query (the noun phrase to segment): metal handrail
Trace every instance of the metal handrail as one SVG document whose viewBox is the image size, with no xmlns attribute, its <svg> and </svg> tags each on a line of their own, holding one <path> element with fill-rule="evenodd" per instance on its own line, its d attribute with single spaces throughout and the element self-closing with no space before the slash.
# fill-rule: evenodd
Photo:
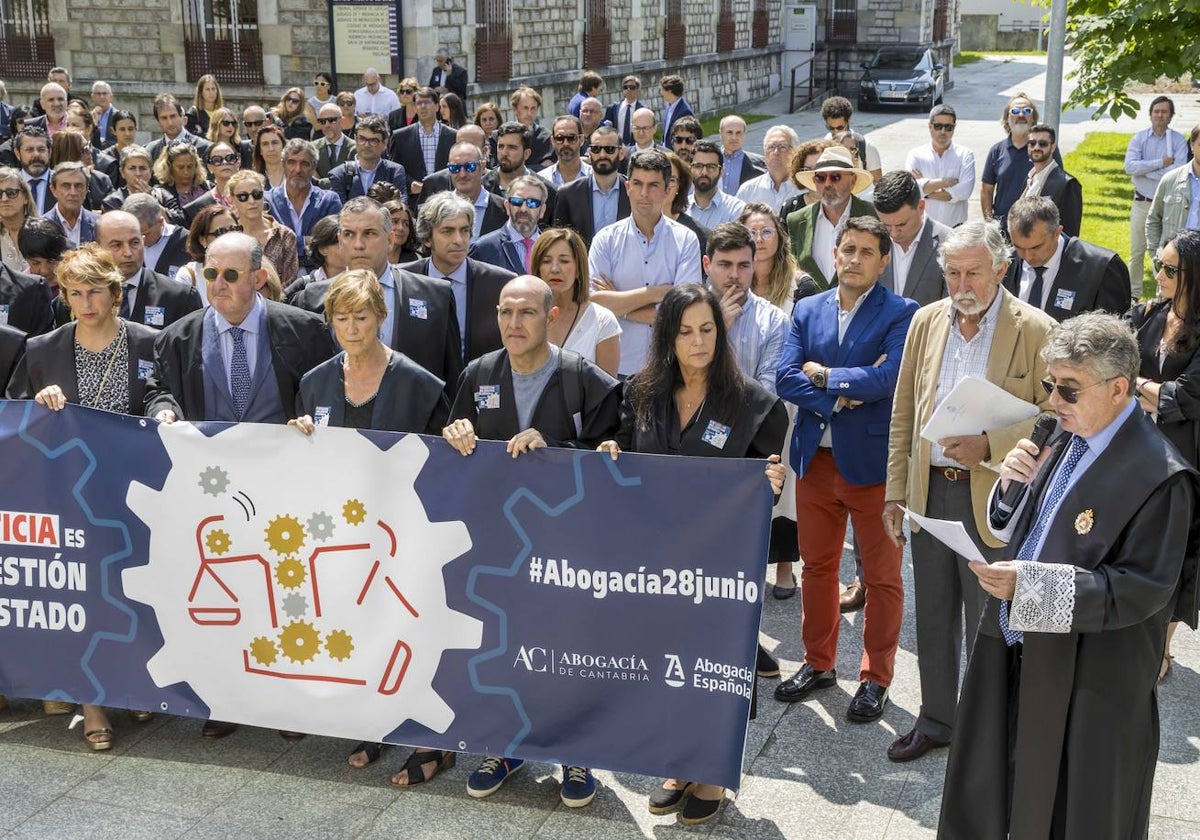
<svg viewBox="0 0 1200 840">
<path fill-rule="evenodd" d="M 794 113 L 796 108 L 796 80 L 797 72 L 803 68 L 808 67 L 808 73 L 806 101 L 811 101 L 814 88 L 814 58 L 810 58 L 792 68 L 790 76 L 789 113 Z"/>
</svg>

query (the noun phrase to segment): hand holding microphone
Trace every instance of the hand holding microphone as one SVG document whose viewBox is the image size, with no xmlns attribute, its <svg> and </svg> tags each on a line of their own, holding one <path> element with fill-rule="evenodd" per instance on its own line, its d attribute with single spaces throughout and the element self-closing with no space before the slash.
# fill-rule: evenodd
<svg viewBox="0 0 1200 840">
<path fill-rule="evenodd" d="M 1048 453 L 1042 451 L 1047 441 L 1057 425 L 1057 419 L 1053 414 L 1044 413 L 1039 415 L 1030 438 L 1020 440 L 1004 459 L 1000 471 L 1002 496 L 997 502 L 998 513 L 1006 520 L 1016 510 L 1033 479 L 1037 474 Z"/>
</svg>

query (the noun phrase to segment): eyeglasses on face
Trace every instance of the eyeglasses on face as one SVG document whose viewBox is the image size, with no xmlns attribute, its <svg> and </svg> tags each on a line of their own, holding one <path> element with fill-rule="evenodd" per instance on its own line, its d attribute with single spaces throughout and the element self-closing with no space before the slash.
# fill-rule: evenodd
<svg viewBox="0 0 1200 840">
<path fill-rule="evenodd" d="M 606 155 L 616 155 L 620 147 L 616 145 L 601 145 L 593 144 L 588 148 L 592 154 L 600 153 Z"/>
<path fill-rule="evenodd" d="M 622 90 L 636 90 L 640 88 L 640 85 L 634 84 L 622 84 Z"/>
<path fill-rule="evenodd" d="M 792 145 L 785 143 L 775 143 L 767 146 L 766 145 L 765 152 L 769 154 L 774 153 L 782 153 L 790 151 L 793 147 Z"/>
<path fill-rule="evenodd" d="M 935 130 L 945 132 L 954 132 L 956 125 L 955 123 L 945 123 L 933 122 L 929 124 Z"/>
<path fill-rule="evenodd" d="M 236 127 L 238 123 L 234 120 L 229 120 L 225 119 L 220 121 L 220 125 L 223 127 Z"/>
<path fill-rule="evenodd" d="M 355 139 L 358 146 L 368 145 L 366 146 L 382 144 L 384 141 L 382 137 L 377 137 L 360 132 Z"/>
<path fill-rule="evenodd" d="M 216 228 L 208 232 L 208 236 L 215 238 L 231 232 L 241 232 L 243 228 L 239 225 L 232 225 L 232 226 Z"/>
<path fill-rule="evenodd" d="M 314 80 L 314 86 L 321 87 L 329 87 L 329 82 L 322 80 Z"/>
<path fill-rule="evenodd" d="M 322 125 L 331 124 L 337 122 L 341 119 L 339 115 L 336 117 L 326 117 L 322 118 L 318 117 L 317 122 Z"/>
<path fill-rule="evenodd" d="M 718 172 L 721 168 L 721 163 L 698 163 L 694 162 L 690 164 L 693 171 L 704 172 Z"/>
<path fill-rule="evenodd" d="M 1033 108 L 1029 106 L 1015 106 L 1010 108 L 1010 114 L 1015 116 L 1020 115 L 1029 116 L 1033 114 Z"/>
<path fill-rule="evenodd" d="M 1027 141 L 1028 146 L 1035 148 L 1049 148 L 1052 144 L 1051 140 L 1039 139 L 1031 139 Z"/>
<path fill-rule="evenodd" d="M 415 104 L 418 106 L 432 106 L 436 104 L 433 99 L 426 98 L 415 100 Z"/>
<path fill-rule="evenodd" d="M 0 196 L 9 199 L 14 199 L 21 195 L 24 192 L 20 188 L 15 187 L 11 188 L 0 188 Z"/>
<path fill-rule="evenodd" d="M 840 183 L 843 177 L 843 173 L 814 173 L 813 178 L 815 184 L 823 184 L 827 182 L 834 184 Z"/>
<path fill-rule="evenodd" d="M 520 207 L 525 206 L 532 210 L 536 210 L 542 206 L 543 200 L 531 197 L 527 198 L 518 196 L 507 196 L 508 203 L 516 207 Z"/>
<path fill-rule="evenodd" d="M 286 97 L 285 100 L 286 103 L 295 105 L 300 103 L 302 99 L 295 97 Z"/>
<path fill-rule="evenodd" d="M 224 155 L 211 155 L 208 160 L 209 165 L 222 165 L 226 164 L 231 165 L 236 164 L 240 162 L 240 155 L 236 153 L 231 153 Z"/>
<path fill-rule="evenodd" d="M 1164 262 L 1158 258 L 1153 258 L 1152 264 L 1155 274 L 1163 272 L 1168 279 L 1175 280 L 1183 273 L 1182 267 L 1178 265 L 1171 265 Z M 11 191 L 3 191 L 5 195 Z"/>
<path fill-rule="evenodd" d="M 579 134 L 557 134 L 553 135 L 553 140 L 558 143 L 575 143 L 579 138 Z"/>
<path fill-rule="evenodd" d="M 1076 404 L 1082 391 L 1110 382 L 1113 378 L 1102 379 L 1090 385 L 1079 387 L 1057 384 L 1048 379 L 1043 379 L 1041 383 L 1047 395 L 1049 395 L 1057 391 L 1060 397 L 1066 402 L 1070 404 Z"/>
<path fill-rule="evenodd" d="M 248 192 L 241 192 L 234 194 L 234 198 L 240 203 L 245 203 L 252 199 L 256 200 L 261 200 L 264 194 L 263 190 L 256 188 Z"/>
<path fill-rule="evenodd" d="M 213 267 L 206 267 L 202 269 L 202 275 L 207 282 L 214 282 L 219 278 L 228 284 L 236 283 L 248 271 L 231 268 L 220 269 Z"/>
<path fill-rule="evenodd" d="M 244 126 L 248 129 L 256 128 L 264 125 L 266 121 L 264 120 L 244 120 L 243 122 Z"/>
<path fill-rule="evenodd" d="M 754 229 L 749 229 L 749 232 L 754 239 L 760 241 L 769 241 L 775 236 L 775 232 L 774 228 L 766 227 L 768 228 Z"/>
<path fill-rule="evenodd" d="M 684 135 L 677 135 L 672 137 L 672 141 L 673 145 L 693 145 L 698 141 L 695 137 Z"/>
<path fill-rule="evenodd" d="M 448 164 L 447 168 L 451 174 L 457 174 L 464 170 L 468 173 L 475 173 L 479 167 L 480 163 L 479 161 L 471 161 L 464 163 L 454 163 Z"/>
</svg>

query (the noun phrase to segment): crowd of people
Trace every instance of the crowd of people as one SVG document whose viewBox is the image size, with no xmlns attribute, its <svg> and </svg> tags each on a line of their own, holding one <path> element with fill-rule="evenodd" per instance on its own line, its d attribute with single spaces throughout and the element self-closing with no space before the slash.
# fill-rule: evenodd
<svg viewBox="0 0 1200 840">
<path fill-rule="evenodd" d="M 1004 103 L 999 140 L 981 157 L 954 142 L 956 110 L 940 103 L 928 115 L 929 142 L 909 151 L 903 169 L 883 172 L 877 148 L 852 127 L 852 103 L 835 95 L 822 105 L 826 136 L 804 139 L 786 124 L 767 129 L 761 154 L 745 147 L 746 122 L 731 114 L 708 140 L 676 75 L 661 78 L 662 113 L 642 102 L 640 78 L 624 76 L 619 101 L 603 104 L 604 77 L 588 71 L 565 112 L 543 119 L 539 92 L 519 86 L 507 101 L 466 110 L 466 72 L 443 50 L 429 85 L 405 78 L 391 91 L 371 69 L 356 92 L 335 93 L 332 75 L 316 73 L 313 96 L 290 87 L 273 106 L 229 107 L 214 76 L 199 79 L 190 105 L 165 92 L 152 105 L 160 137 L 139 146 L 136 120 L 98 80 L 89 104 L 70 93 L 70 77 L 57 67 L 32 109 L 11 109 L 0 161 L 0 385 L 56 410 L 71 402 L 159 419 L 287 423 L 308 436 L 329 425 L 440 435 L 466 458 L 480 439 L 504 441 L 514 457 L 547 446 L 765 460 L 765 477 L 777 499 L 770 544 L 775 599 L 800 598 L 803 667 L 773 690 L 776 701 L 794 704 L 835 683 L 841 613 L 862 609 L 863 654 L 848 720 L 876 722 L 886 709 L 905 604 L 900 572 L 905 512 L 961 523 L 987 565 L 968 561 L 923 529 L 911 528 L 921 709 L 913 728 L 885 748 L 897 763 L 952 745 L 943 820 L 947 837 L 1005 836 L 1003 826 L 1089 825 L 1099 838 L 1145 819 L 1157 737 L 1154 691 L 1171 672 L 1168 619 L 1196 620 L 1185 558 L 1200 440 L 1200 232 L 1195 191 L 1200 125 L 1185 144 L 1168 130 L 1173 104 L 1161 96 L 1125 162 L 1134 183 L 1134 275 L 1116 253 L 1080 239 L 1083 190 L 1062 167 L 1054 132 L 1024 93 Z M 967 377 L 981 378 L 1037 411 L 1059 416 L 1059 433 L 1045 450 L 1031 442 L 1034 419 L 927 441 L 921 433 L 935 411 Z M 1142 718 L 1102 761 L 1082 746 L 1093 729 L 1117 725 L 1103 710 L 1046 720 L 1032 694 L 1059 667 L 1053 702 L 1067 710 L 1101 657 L 1124 658 L 1120 692 Z M 700 824 L 717 815 L 724 792 L 700 780 L 667 779 L 648 808 Z M 427 783 L 456 761 L 453 752 L 416 749 L 391 781 L 399 787 Z M 467 782 L 472 797 L 491 796 L 524 762 L 513 757 L 487 756 Z M 587 806 L 597 787 L 588 767 L 563 767 L 562 801 Z M 1140 498 L 1092 489 L 1135 452 Z M 85 743 L 107 749 L 115 736 L 104 708 L 83 706 Z M 962 732 L 996 752 L 984 785 L 970 779 Z M 1049 774 L 1041 788 L 1010 784 L 1006 760 Z M 839 573 L 847 522 L 853 523 L 856 576 L 843 585 Z M 1140 246 L 1152 249 L 1157 294 L 1143 302 Z M 378 760 L 384 745 L 363 743 L 351 750 L 355 768 Z M 1033 504 L 1007 505 L 1007 487 L 1030 484 Z M 757 675 L 780 677 L 778 662 L 759 646 Z M 227 737 L 237 725 L 207 720 L 203 736 Z M 977 179 L 983 221 L 967 220 Z M 1108 796 L 1119 805 L 1099 816 L 1088 802 Z M 969 661 L 960 705 L 960 660 Z"/>
</svg>

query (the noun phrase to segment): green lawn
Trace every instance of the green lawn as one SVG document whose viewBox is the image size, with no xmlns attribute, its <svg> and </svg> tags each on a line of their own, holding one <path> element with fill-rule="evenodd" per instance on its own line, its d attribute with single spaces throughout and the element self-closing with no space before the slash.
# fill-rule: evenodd
<svg viewBox="0 0 1200 840">
<path fill-rule="evenodd" d="M 714 115 L 702 118 L 701 123 L 705 138 L 718 133 L 720 120 L 725 116 L 730 114 L 737 113 L 737 109 L 723 109 Z M 770 115 L 739 113 L 748 125 L 757 122 L 764 120 L 769 119 Z"/>
<path fill-rule="evenodd" d="M 1132 188 L 1129 178 L 1124 171 L 1124 155 L 1132 134 L 1092 131 L 1075 150 L 1064 156 L 1064 168 L 1081 182 L 1084 206 L 1081 234 L 1082 239 L 1113 250 L 1126 259 L 1129 253 L 1130 239 L 1129 217 Z M 1143 279 L 1143 294 L 1152 297 L 1156 290 L 1153 278 L 1148 273 Z"/>
</svg>

